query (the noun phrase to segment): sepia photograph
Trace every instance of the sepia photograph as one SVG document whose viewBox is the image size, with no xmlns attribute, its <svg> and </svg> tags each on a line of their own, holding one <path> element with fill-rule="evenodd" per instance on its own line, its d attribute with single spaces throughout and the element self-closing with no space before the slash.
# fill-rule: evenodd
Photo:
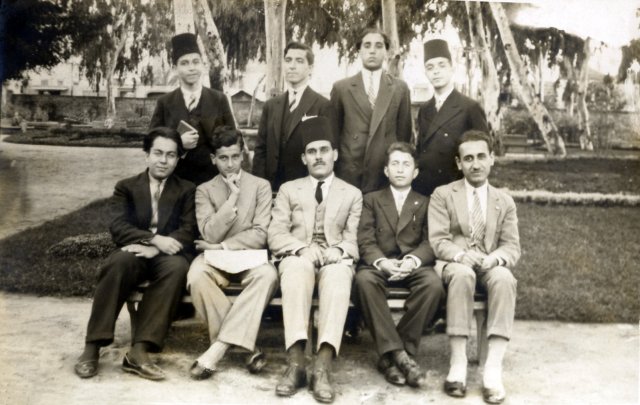
<svg viewBox="0 0 640 405">
<path fill-rule="evenodd" d="M 2 0 L 0 10 L 0 405 L 319 404 L 640 404 L 640 0 Z"/>
</svg>

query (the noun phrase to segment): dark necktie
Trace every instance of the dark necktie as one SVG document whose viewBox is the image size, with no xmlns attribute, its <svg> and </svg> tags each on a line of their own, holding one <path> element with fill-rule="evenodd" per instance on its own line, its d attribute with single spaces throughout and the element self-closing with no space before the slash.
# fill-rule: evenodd
<svg viewBox="0 0 640 405">
<path fill-rule="evenodd" d="M 293 91 L 289 94 L 291 95 L 291 99 L 289 103 L 289 111 L 291 112 L 295 109 L 295 105 L 297 101 L 297 92 L 295 91 Z"/>
<path fill-rule="evenodd" d="M 315 198 L 318 203 L 318 204 L 322 203 L 323 197 L 322 190 L 321 188 L 324 183 L 324 181 L 319 181 L 317 184 L 316 190 L 315 193 Z"/>
</svg>

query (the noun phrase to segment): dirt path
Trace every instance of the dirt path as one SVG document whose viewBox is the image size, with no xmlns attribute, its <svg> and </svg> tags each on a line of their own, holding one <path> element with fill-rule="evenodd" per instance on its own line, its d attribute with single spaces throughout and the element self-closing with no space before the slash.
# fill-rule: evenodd
<svg viewBox="0 0 640 405">
<path fill-rule="evenodd" d="M 232 352 L 212 380 L 199 382 L 189 380 L 187 371 L 192 361 L 207 346 L 205 328 L 193 321 L 182 321 L 174 324 L 165 352 L 156 358 L 169 376 L 165 382 L 151 382 L 123 373 L 119 366 L 129 342 L 128 314 L 123 310 L 118 323 L 116 342 L 102 352 L 100 375 L 90 380 L 79 380 L 71 370 L 81 348 L 91 300 L 78 298 L 62 299 L 0 293 L 0 404 L 58 404 L 176 404 L 253 403 L 316 404 L 308 391 L 302 390 L 293 399 L 285 400 L 275 397 L 274 390 L 277 378 L 284 368 L 282 331 L 278 323 L 267 323 L 259 339 L 267 354 L 270 363 L 262 374 L 255 376 L 248 374 L 242 365 L 243 354 Z M 506 363 L 505 383 L 508 390 L 507 404 L 638 404 L 638 359 L 639 337 L 638 328 L 633 325 L 572 324 L 518 321 Z M 447 367 L 446 339 L 444 335 L 424 337 L 419 361 L 428 371 L 428 385 L 420 390 L 394 387 L 386 383 L 374 368 L 374 357 L 368 350 L 372 341 L 366 333 L 361 344 L 345 344 L 335 370 L 338 404 L 411 404 L 416 403 L 481 404 L 478 367 L 470 367 L 469 392 L 465 400 L 454 400 L 445 396 L 441 390 Z"/>
</svg>

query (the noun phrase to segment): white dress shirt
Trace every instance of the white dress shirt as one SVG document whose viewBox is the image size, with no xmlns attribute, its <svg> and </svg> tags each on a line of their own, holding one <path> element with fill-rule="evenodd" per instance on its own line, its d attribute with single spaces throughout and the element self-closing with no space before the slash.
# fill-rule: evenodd
<svg viewBox="0 0 640 405">
<path fill-rule="evenodd" d="M 439 110 L 447 99 L 454 89 L 454 86 L 451 84 L 445 91 L 445 92 L 439 95 L 439 94 L 434 92 L 434 96 L 436 108 L 439 112 Z"/>
<path fill-rule="evenodd" d="M 325 179 L 321 181 L 325 181 L 324 182 L 321 186 L 321 188 L 323 199 L 322 201 L 326 201 L 328 195 L 328 191 L 332 182 L 334 178 L 335 177 L 333 172 Z M 317 183 L 320 181 L 312 176 L 308 176 L 311 182 L 314 191 L 317 187 Z"/>
<path fill-rule="evenodd" d="M 478 195 L 483 215 L 484 222 L 486 223 L 487 205 L 488 186 L 488 182 L 485 182 L 482 186 L 475 188 L 465 179 L 464 179 L 466 194 L 469 217 L 470 219 L 473 211 L 474 199 L 473 193 L 474 189 Z"/>
<path fill-rule="evenodd" d="M 291 87 L 288 88 L 288 103 L 292 107 L 289 107 L 290 111 L 291 111 L 298 107 L 302 95 L 308 86 L 307 82 L 305 84 L 295 89 Z M 295 96 L 295 100 L 293 104 L 292 106 L 291 102 L 294 98 Z M 294 93 L 295 91 L 295 95 L 294 97 Z"/>
<path fill-rule="evenodd" d="M 379 90 L 382 72 L 381 67 L 380 69 L 373 71 L 366 69 L 362 69 L 362 75 L 365 92 L 367 94 L 369 87 L 371 78 L 373 75 L 373 95 L 376 100 Z"/>
<path fill-rule="evenodd" d="M 186 89 L 183 87 L 180 88 L 185 102 L 185 105 L 188 109 L 191 101 L 194 97 L 195 99 L 194 108 L 197 106 L 201 97 L 202 89 L 202 84 L 198 84 L 195 90 L 191 91 Z"/>
</svg>

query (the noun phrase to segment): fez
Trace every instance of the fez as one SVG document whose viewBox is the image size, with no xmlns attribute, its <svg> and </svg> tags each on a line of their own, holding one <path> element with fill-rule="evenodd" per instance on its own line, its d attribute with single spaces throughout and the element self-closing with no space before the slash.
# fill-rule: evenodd
<svg viewBox="0 0 640 405">
<path fill-rule="evenodd" d="M 176 64 L 179 58 L 187 54 L 196 53 L 200 54 L 200 51 L 198 47 L 197 40 L 195 35 L 191 33 L 184 33 L 175 36 L 171 38 L 172 46 L 172 56 L 173 64 Z"/>
<path fill-rule="evenodd" d="M 451 61 L 451 55 L 446 41 L 441 39 L 434 39 L 424 43 L 424 61 L 426 62 L 431 59 L 438 57 L 443 57 Z"/>
<path fill-rule="evenodd" d="M 308 144 L 315 141 L 329 141 L 334 149 L 335 148 L 335 144 L 332 127 L 328 118 L 320 116 L 308 118 L 303 117 L 303 119 L 299 125 L 298 130 L 302 135 L 303 146 L 305 149 Z"/>
</svg>

